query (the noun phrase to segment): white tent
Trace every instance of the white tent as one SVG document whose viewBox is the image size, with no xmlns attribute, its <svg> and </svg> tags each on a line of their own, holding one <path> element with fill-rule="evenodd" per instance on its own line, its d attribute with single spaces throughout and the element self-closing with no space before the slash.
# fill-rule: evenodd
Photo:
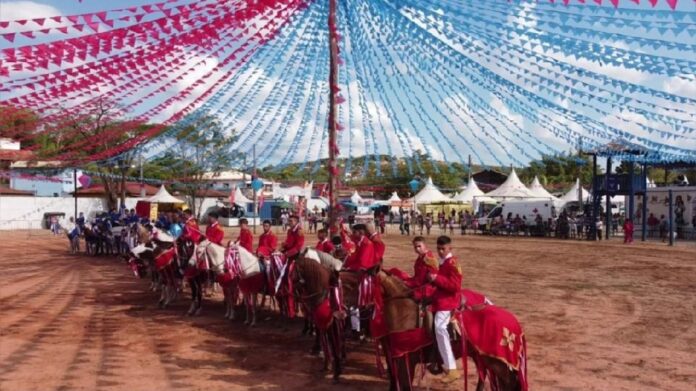
<svg viewBox="0 0 696 391">
<path fill-rule="evenodd" d="M 521 182 L 514 169 L 513 169 L 505 182 L 496 189 L 486 194 L 487 197 L 499 199 L 516 198 L 541 198 L 529 189 Z"/>
<path fill-rule="evenodd" d="M 533 181 L 529 188 L 537 197 L 548 198 L 552 198 L 550 199 L 556 200 L 557 198 L 547 191 L 541 184 L 537 176 L 535 176 Z"/>
<path fill-rule="evenodd" d="M 156 194 L 146 199 L 146 201 L 153 203 L 186 203 L 178 198 L 172 196 L 166 189 L 163 184 L 159 189 Z"/>
<path fill-rule="evenodd" d="M 398 192 L 393 192 L 391 196 L 387 201 L 392 202 L 400 202 L 401 200 L 397 193 Z"/>
<path fill-rule="evenodd" d="M 248 203 L 253 203 L 253 200 L 251 200 L 244 195 L 238 187 L 235 187 L 234 198 L 234 203 L 239 206 L 245 208 L 246 208 Z"/>
<path fill-rule="evenodd" d="M 352 203 L 356 205 L 360 205 L 362 203 L 363 199 L 358 193 L 356 189 L 350 198 Z"/>
<path fill-rule="evenodd" d="M 569 191 L 558 199 L 564 203 L 575 201 L 578 201 L 578 192 L 580 188 L 580 183 L 578 178 Z M 582 198 L 583 202 L 589 202 L 591 199 L 591 193 L 584 188 L 582 188 Z"/>
<path fill-rule="evenodd" d="M 475 196 L 484 196 L 484 191 L 480 190 L 473 178 L 472 178 L 467 185 L 463 191 L 456 195 L 453 199 L 456 201 L 468 202 L 472 202 Z"/>
<path fill-rule="evenodd" d="M 446 196 L 440 192 L 438 188 L 434 185 L 431 178 L 429 177 L 424 188 L 419 191 L 415 196 L 416 203 L 421 204 L 452 201 L 452 199 Z"/>
<path fill-rule="evenodd" d="M 295 186 L 284 188 L 278 183 L 274 182 L 272 195 L 273 199 L 277 199 L 281 198 L 286 201 L 290 201 L 291 197 L 297 198 L 301 196 L 309 200 L 312 196 L 313 181 L 303 186 Z"/>
</svg>

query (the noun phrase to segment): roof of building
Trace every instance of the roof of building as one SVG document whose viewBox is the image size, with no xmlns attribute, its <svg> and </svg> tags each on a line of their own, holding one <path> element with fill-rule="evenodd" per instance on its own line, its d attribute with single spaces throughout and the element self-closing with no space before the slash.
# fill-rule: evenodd
<svg viewBox="0 0 696 391">
<path fill-rule="evenodd" d="M 34 195 L 34 193 L 30 191 L 26 191 L 13 189 L 3 185 L 0 185 L 0 195 L 7 196 L 26 196 L 26 195 L 30 196 Z"/>
<path fill-rule="evenodd" d="M 103 185 L 93 184 L 87 188 L 77 189 L 77 196 L 103 196 L 106 194 Z M 126 196 L 131 197 L 140 197 L 140 188 L 141 184 L 136 182 L 126 182 Z M 144 184 L 146 196 L 153 196 L 158 192 L 159 188 L 148 184 Z M 118 184 L 116 185 L 118 188 L 120 193 L 120 186 Z"/>
</svg>

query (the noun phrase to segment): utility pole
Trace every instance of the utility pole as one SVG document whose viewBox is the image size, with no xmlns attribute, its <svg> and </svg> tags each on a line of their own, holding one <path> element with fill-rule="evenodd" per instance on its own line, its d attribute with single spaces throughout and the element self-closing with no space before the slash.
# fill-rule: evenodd
<svg viewBox="0 0 696 391">
<path fill-rule="evenodd" d="M 329 135 L 328 139 L 329 145 L 328 151 L 329 155 L 327 167 L 329 176 L 329 226 L 332 233 L 338 233 L 337 188 L 338 183 L 337 150 L 337 134 L 336 123 L 337 119 L 336 102 L 336 94 L 333 88 L 338 82 L 338 41 L 336 19 L 336 0 L 329 0 L 329 14 L 328 18 L 329 38 L 330 60 L 329 85 Z"/>
<path fill-rule="evenodd" d="M 77 188 L 77 170 L 75 167 L 73 170 L 73 174 L 74 194 L 73 192 L 74 198 L 74 217 L 75 223 L 77 223 L 78 213 L 78 209 Z"/>
<path fill-rule="evenodd" d="M 256 175 L 256 156 L 255 149 L 256 145 L 254 144 L 252 149 L 253 157 L 252 183 L 251 183 L 253 191 L 254 216 L 253 221 L 253 233 L 256 234 L 257 221 L 258 217 L 257 193 L 254 183 L 255 180 L 257 180 Z"/>
</svg>

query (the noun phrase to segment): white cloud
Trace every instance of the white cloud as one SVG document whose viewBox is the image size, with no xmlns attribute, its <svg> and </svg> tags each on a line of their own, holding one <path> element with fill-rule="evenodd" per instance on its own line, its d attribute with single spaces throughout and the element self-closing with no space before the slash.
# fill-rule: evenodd
<svg viewBox="0 0 696 391">
<path fill-rule="evenodd" d="M 690 97 L 692 98 L 696 97 L 696 81 L 692 80 L 688 81 L 678 77 L 672 77 L 663 82 L 663 88 L 669 93 L 686 97 Z"/>
<path fill-rule="evenodd" d="M 6 21 L 23 20 L 28 20 L 36 18 L 58 16 L 63 13 L 53 6 L 32 1 L 0 1 L 0 20 Z M 16 23 L 11 23 L 6 32 L 34 30 L 52 27 L 58 24 L 48 18 L 41 27 L 35 23 L 29 22 L 23 26 Z"/>
</svg>

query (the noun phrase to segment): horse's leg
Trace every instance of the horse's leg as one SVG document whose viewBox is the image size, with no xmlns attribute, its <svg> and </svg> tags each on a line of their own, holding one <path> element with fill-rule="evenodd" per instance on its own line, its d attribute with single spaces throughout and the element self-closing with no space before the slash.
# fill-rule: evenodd
<svg viewBox="0 0 696 391">
<path fill-rule="evenodd" d="M 197 280 L 197 276 L 195 276 L 191 278 L 190 277 L 189 282 L 191 290 L 191 304 L 189 309 L 187 313 L 188 316 L 192 316 L 194 313 L 196 309 L 197 305 L 197 300 L 199 296 L 198 292 L 200 288 Z"/>
<path fill-rule="evenodd" d="M 251 307 L 252 313 L 252 320 L 250 324 L 250 327 L 254 327 L 256 324 L 256 319 L 258 303 L 258 297 L 257 293 L 252 293 L 252 309 Z"/>
<path fill-rule="evenodd" d="M 341 329 L 339 324 L 335 319 L 330 328 L 329 339 L 329 344 L 332 351 L 333 361 L 333 379 L 334 383 L 338 383 L 342 372 L 341 362 L 343 358 L 342 345 L 341 341 L 342 335 Z"/>
<path fill-rule="evenodd" d="M 166 305 L 166 300 L 168 293 L 167 289 L 166 274 L 165 276 L 166 271 L 163 269 L 157 274 L 159 274 L 160 282 L 160 298 L 158 302 L 159 309 L 160 308 L 164 308 Z"/>
</svg>

